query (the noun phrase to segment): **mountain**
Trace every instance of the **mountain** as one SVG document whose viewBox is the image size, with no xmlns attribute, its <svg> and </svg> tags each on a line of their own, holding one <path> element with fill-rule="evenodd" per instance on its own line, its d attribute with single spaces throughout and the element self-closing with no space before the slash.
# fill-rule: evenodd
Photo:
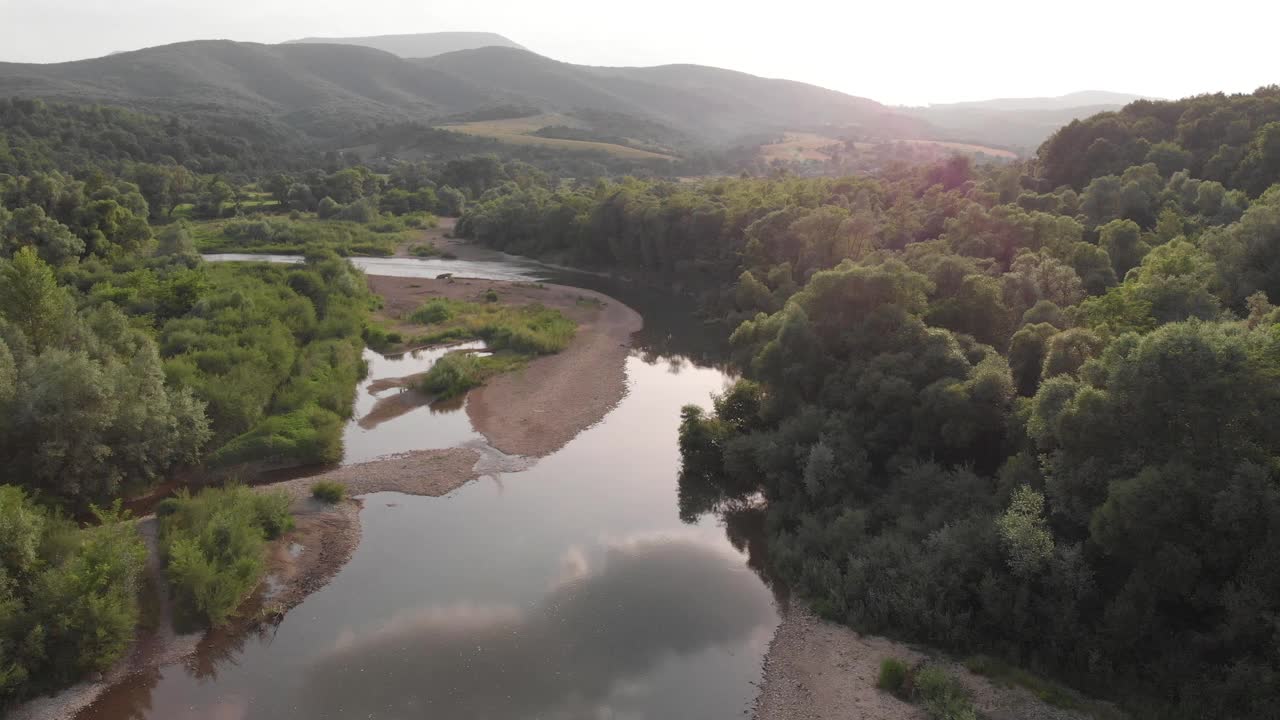
<svg viewBox="0 0 1280 720">
<path fill-rule="evenodd" d="M 322 38 L 310 37 L 289 41 L 285 44 L 330 44 L 353 45 L 373 48 L 405 58 L 428 58 L 447 53 L 492 46 L 525 49 L 520 45 L 502 35 L 486 32 L 438 32 L 427 33 L 338 38 Z"/>
<path fill-rule="evenodd" d="M 378 50 L 358 46 L 297 44 L 273 46 L 225 41 L 196 41 L 139 50 L 101 58 L 48 65 L 0 63 L 0 95 L 55 98 L 64 100 L 103 102 L 218 120 L 243 120 L 286 127 L 313 136 L 331 136 L 381 123 L 409 121 L 486 104 L 491 95 L 464 82 Z"/>
<path fill-rule="evenodd" d="M 390 124 L 440 122 L 451 116 L 518 104 L 544 113 L 607 116 L 613 125 L 670 129 L 672 137 L 688 137 L 707 144 L 727 144 L 742 136 L 818 126 L 837 126 L 897 137 L 917 137 L 931 130 L 926 123 L 895 112 L 875 102 L 797 82 L 765 78 L 704 66 L 674 65 L 649 68 L 601 68 L 562 63 L 518 48 L 488 47 L 453 52 L 422 59 L 406 59 L 384 51 L 355 45 L 298 43 L 271 45 L 225 41 L 197 41 L 151 48 L 95 59 L 47 65 L 0 63 L 0 95 L 101 102 L 180 114 L 223 123 L 250 123 L 292 130 L 329 143 Z M 667 138 L 638 138 L 662 144 Z M 635 123 L 618 123 L 619 118 L 635 118 Z"/>
<path fill-rule="evenodd" d="M 1098 113 L 1116 110 L 1144 96 L 1103 91 L 1083 91 L 1054 97 L 1026 98 L 1008 98 L 934 105 L 914 108 L 898 108 L 900 112 L 926 122 L 939 129 L 947 139 L 993 144 L 1011 148 L 1026 154 L 1038 147 L 1058 129 L 1074 120 L 1088 117 Z"/>
<path fill-rule="evenodd" d="M 1108 106 L 1118 108 L 1140 99 L 1152 99 L 1145 96 L 1132 94 L 1092 90 L 1094 91 L 1081 91 L 1053 97 L 1007 98 L 930 105 L 929 109 L 975 109 L 1005 111 L 1056 111 L 1087 107 Z"/>
<path fill-rule="evenodd" d="M 707 142 L 720 143 L 740 136 L 793 128 L 830 125 L 859 126 L 896 135 L 924 133 L 923 124 L 898 115 L 879 103 L 795 81 L 762 78 L 744 73 L 698 65 L 671 65 L 642 68 L 580 66 L 561 62 L 525 51 L 493 47 L 448 54 L 417 62 L 493 93 L 504 102 L 525 104 L 562 112 L 592 110 L 652 119 Z"/>
</svg>

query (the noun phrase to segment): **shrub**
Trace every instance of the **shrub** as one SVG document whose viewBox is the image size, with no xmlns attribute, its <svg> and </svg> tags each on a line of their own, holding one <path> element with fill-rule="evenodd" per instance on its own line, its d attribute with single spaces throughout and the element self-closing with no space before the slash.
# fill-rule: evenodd
<svg viewBox="0 0 1280 720">
<path fill-rule="evenodd" d="M 926 666 L 916 671 L 912 680 L 912 694 L 914 699 L 923 706 L 931 720 L 976 720 L 977 716 L 968 691 L 956 678 L 937 666 Z"/>
<path fill-rule="evenodd" d="M 346 487 L 340 483 L 329 481 L 319 481 L 313 486 L 311 491 L 312 497 L 323 502 L 331 504 L 335 504 L 341 501 L 346 495 Z"/>
<path fill-rule="evenodd" d="M 72 684 L 91 671 L 105 671 L 122 656 L 133 636 L 138 620 L 137 592 L 147 552 L 134 524 L 117 510 L 96 511 L 100 524 L 85 529 L 36 505 L 17 486 L 0 486 L 0 604 L 0 714 L 15 701 Z"/>
<path fill-rule="evenodd" d="M 422 390 L 441 399 L 448 399 L 462 394 L 472 388 L 480 386 L 488 377 L 516 368 L 524 362 L 520 357 L 507 354 L 482 356 L 463 352 L 455 352 L 446 355 L 438 360 L 424 376 L 421 385 Z"/>
<path fill-rule="evenodd" d="M 425 324 L 435 324 L 444 322 L 450 319 L 455 315 L 454 306 L 450 301 L 442 298 L 437 298 L 429 301 L 412 313 L 409 318 L 413 322 Z"/>
<path fill-rule="evenodd" d="M 884 658 L 881 663 L 877 684 L 878 689 L 887 691 L 894 695 L 905 699 L 907 695 L 909 670 L 908 666 L 902 661 L 896 658 Z"/>
<path fill-rule="evenodd" d="M 443 254 L 434 244 L 427 243 L 425 244 L 415 244 L 409 248 L 409 253 L 416 257 L 436 257 Z"/>
<path fill-rule="evenodd" d="M 498 301 L 499 297 L 497 293 L 492 289 L 486 290 L 485 297 L 486 301 L 492 303 Z"/>
<path fill-rule="evenodd" d="M 343 420 L 335 412 L 313 405 L 309 405 L 282 415 L 270 416 L 249 431 L 233 439 L 212 455 L 207 462 L 212 466 L 221 467 L 248 462 L 259 462 L 274 466 L 333 463 L 341 460 Z"/>
<path fill-rule="evenodd" d="M 174 500 L 170 513 L 161 519 L 160 541 L 167 561 L 167 575 L 183 618 L 202 621 L 214 626 L 221 625 L 256 586 L 263 571 L 266 540 L 276 538 L 294 525 L 288 510 L 289 498 L 282 493 L 256 493 L 242 486 L 233 485 L 223 488 L 210 488 L 193 497 L 184 490 Z"/>
</svg>

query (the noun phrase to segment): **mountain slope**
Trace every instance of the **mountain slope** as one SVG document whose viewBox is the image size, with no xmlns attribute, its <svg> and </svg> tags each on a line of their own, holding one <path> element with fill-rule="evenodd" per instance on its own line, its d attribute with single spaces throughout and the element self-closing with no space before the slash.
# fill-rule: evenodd
<svg viewBox="0 0 1280 720">
<path fill-rule="evenodd" d="M 438 32 L 428 33 L 337 38 L 324 38 L 310 37 L 289 41 L 285 44 L 337 44 L 363 46 L 388 52 L 403 58 L 428 58 L 447 53 L 492 46 L 525 49 L 520 45 L 500 34 L 485 32 Z"/>
<path fill-rule="evenodd" d="M 611 118 L 610 124 L 671 129 L 670 136 L 688 136 L 704 143 L 729 143 L 738 136 L 820 125 L 859 127 L 915 136 L 927 130 L 927 124 L 896 114 L 877 103 L 798 82 L 768 79 L 710 67 L 674 65 L 651 68 L 599 68 L 566 64 L 516 48 L 486 47 L 409 60 L 379 50 L 352 45 L 298 43 L 273 46 L 225 41 L 199 41 L 146 49 L 97 59 L 50 65 L 0 64 L 0 96 L 28 96 L 102 102 L 237 121 L 246 120 L 290 128 L 316 138 L 336 138 L 385 124 L 431 121 L 502 105 L 519 104 L 549 112 Z M 634 123 L 618 123 L 623 117 L 637 119 Z M 662 142 L 669 138 L 642 138 Z"/>
<path fill-rule="evenodd" d="M 724 142 L 737 135 L 820 125 L 865 126 L 881 130 L 890 127 L 894 133 L 923 133 L 927 125 L 899 115 L 876 102 L 793 81 L 762 78 L 744 73 L 698 65 L 672 65 L 644 68 L 591 67 L 560 62 L 525 51 L 492 47 L 449 54 L 417 62 L 490 90 L 506 101 L 537 105 L 548 110 L 570 111 L 586 109 L 648 117 L 703 140 Z"/>
<path fill-rule="evenodd" d="M 103 102 L 183 113 L 205 112 L 224 117 L 239 117 L 277 123 L 314 135 L 327 136 L 376 123 L 412 120 L 473 107 L 487 103 L 491 95 L 451 76 L 417 66 L 388 53 L 364 47 L 337 45 L 264 45 L 223 41 L 198 41 L 145 49 L 96 59 L 47 65 L 0 63 L 0 95 L 49 97 L 58 99 Z"/>
<path fill-rule="evenodd" d="M 1127 93 L 1091 90 L 1075 92 L 1053 97 L 1005 98 L 930 105 L 930 109 L 976 109 L 1006 111 L 1057 111 L 1094 106 L 1109 106 L 1120 107 L 1140 99 L 1149 99 L 1144 96 Z"/>
</svg>

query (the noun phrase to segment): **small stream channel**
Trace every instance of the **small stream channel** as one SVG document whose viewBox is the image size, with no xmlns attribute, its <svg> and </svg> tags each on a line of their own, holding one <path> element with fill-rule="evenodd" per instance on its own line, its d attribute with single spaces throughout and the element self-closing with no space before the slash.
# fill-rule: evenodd
<svg viewBox="0 0 1280 720">
<path fill-rule="evenodd" d="M 704 517 L 689 525 L 678 519 L 679 407 L 690 402 L 705 404 L 732 379 L 708 362 L 704 333 L 660 320 L 682 316 L 678 309 L 601 285 L 600 278 L 572 278 L 526 260 L 498 260 L 459 262 L 381 259 L 366 271 L 433 277 L 441 272 L 502 279 L 550 280 L 602 289 L 641 311 L 647 323 L 627 364 L 628 394 L 602 421 L 527 469 L 487 476 L 439 499 L 383 493 L 364 496 L 361 542 L 348 566 L 266 633 L 248 635 L 187 662 L 126 680 L 77 717 L 81 720 L 246 720 L 289 719 L 476 720 L 557 719 L 660 720 L 744 717 L 756 695 L 763 656 L 779 619 L 775 594 L 753 567 L 761 565 L 752 519 Z M 443 352 L 431 349 L 388 359 L 369 352 L 370 374 L 358 390 L 356 414 L 346 432 L 347 464 L 407 450 L 483 443 L 461 404 L 435 408 L 412 392 L 377 382 L 425 371 Z"/>
</svg>

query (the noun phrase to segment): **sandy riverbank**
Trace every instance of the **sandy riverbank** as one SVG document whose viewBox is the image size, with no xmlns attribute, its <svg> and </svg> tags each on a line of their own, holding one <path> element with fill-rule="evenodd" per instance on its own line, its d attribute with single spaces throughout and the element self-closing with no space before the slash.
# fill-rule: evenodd
<svg viewBox="0 0 1280 720">
<path fill-rule="evenodd" d="M 1088 720 L 1088 716 L 1045 704 L 1027 689 L 998 685 L 950 660 L 932 657 L 922 650 L 881 637 L 864 636 L 848 628 L 816 617 L 797 601 L 784 615 L 765 659 L 765 675 L 756 704 L 754 720 L 927 720 L 922 709 L 877 689 L 880 662 L 893 656 L 911 665 L 927 660 L 941 664 L 969 688 L 977 711 L 990 720 Z"/>
<path fill-rule="evenodd" d="M 467 411 L 472 423 L 493 447 L 507 454 L 538 458 L 549 454 L 598 421 L 624 397 L 626 389 L 625 361 L 629 352 L 631 335 L 642 328 L 642 318 L 636 311 L 601 293 L 567 286 L 468 279 L 443 280 L 370 276 L 369 286 L 384 299 L 383 319 L 407 336 L 423 330 L 398 321 L 434 297 L 479 301 L 492 289 L 503 304 L 522 305 L 537 303 L 560 310 L 579 325 L 573 341 L 563 352 L 533 360 L 522 370 L 497 376 L 467 396 Z"/>
</svg>

